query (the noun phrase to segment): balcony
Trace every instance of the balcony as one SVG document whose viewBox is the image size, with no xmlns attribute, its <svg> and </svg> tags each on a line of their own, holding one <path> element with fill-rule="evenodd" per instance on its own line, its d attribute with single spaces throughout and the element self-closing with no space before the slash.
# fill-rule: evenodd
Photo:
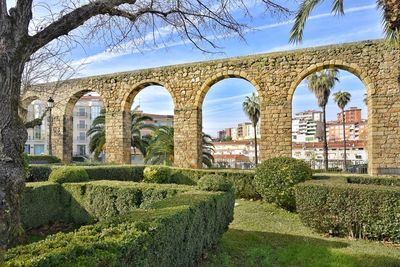
<svg viewBox="0 0 400 267">
<path fill-rule="evenodd" d="M 79 123 L 80 124 L 76 124 L 77 128 L 80 129 L 84 129 L 84 130 L 88 129 L 88 125 L 87 124 L 83 124 Z"/>
<path fill-rule="evenodd" d="M 88 118 L 90 115 L 90 113 L 88 112 L 75 112 L 74 115 L 76 117 L 84 118 Z"/>
</svg>

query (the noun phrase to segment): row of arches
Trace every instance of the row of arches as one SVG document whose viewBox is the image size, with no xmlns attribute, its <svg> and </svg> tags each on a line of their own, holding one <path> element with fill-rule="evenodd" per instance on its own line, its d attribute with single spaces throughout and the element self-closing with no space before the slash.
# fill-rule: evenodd
<svg viewBox="0 0 400 267">
<path fill-rule="evenodd" d="M 268 88 L 264 92 L 255 80 L 251 78 L 243 72 L 232 73 L 215 75 L 205 81 L 200 90 L 197 92 L 195 101 L 199 106 L 202 113 L 201 129 L 205 130 L 206 133 L 217 139 L 216 141 L 222 141 L 217 132 L 217 127 L 221 130 L 230 128 L 232 129 L 240 123 L 246 123 L 245 116 L 239 116 L 237 111 L 241 109 L 240 96 L 245 96 L 255 92 L 260 98 L 260 102 L 268 101 Z M 372 84 L 368 78 L 355 66 L 341 63 L 332 64 L 332 62 L 312 66 L 300 73 L 297 80 L 293 82 L 288 92 L 288 101 L 292 102 L 293 118 L 300 110 L 295 108 L 297 92 L 301 92 L 298 88 L 304 87 L 304 79 L 311 74 L 324 69 L 336 68 L 341 69 L 345 76 L 353 75 L 361 82 L 356 86 L 363 87 L 359 89 L 368 92 L 372 89 Z M 135 100 L 140 99 L 140 94 L 148 90 L 154 91 L 161 88 L 169 94 L 170 106 L 171 113 L 177 107 L 175 92 L 166 84 L 156 81 L 146 80 L 136 85 L 123 98 L 121 109 L 125 112 L 130 113 L 135 104 Z M 86 122 L 82 123 L 73 119 L 74 111 L 79 100 L 91 94 L 102 98 L 101 92 L 96 92 L 89 90 L 82 90 L 77 92 L 67 100 L 63 113 L 67 119 L 62 130 L 63 138 L 70 141 L 64 143 L 73 146 L 75 140 L 73 134 L 75 128 L 83 125 L 86 130 L 88 126 Z M 226 110 L 222 104 L 218 102 L 218 98 L 225 98 L 229 100 L 234 100 L 236 105 L 233 110 Z M 216 111 L 207 110 L 207 102 L 216 103 Z M 218 109 L 222 115 L 220 120 L 216 120 L 213 116 L 218 116 Z M 230 132 L 231 141 L 240 141 L 238 137 L 233 138 Z M 209 90 L 215 87 L 220 93 L 213 94 L 213 90 Z M 263 131 L 259 130 L 257 137 L 262 138 Z M 308 96 L 309 100 L 308 103 L 312 103 L 312 92 Z M 218 126 L 213 127 L 209 126 L 209 120 Z M 25 106 L 32 99 L 26 99 L 24 102 Z M 107 104 L 104 104 L 105 113 L 109 112 L 107 109 Z M 309 108 L 316 109 L 315 105 L 309 105 Z M 294 140 L 292 140 L 293 151 L 295 150 Z M 364 110 L 363 119 L 366 120 L 366 113 Z M 80 149 L 72 149 L 74 154 Z M 263 125 L 262 116 L 259 125 Z M 246 88 L 247 93 L 243 92 L 242 88 Z M 261 115 L 268 110 L 261 110 Z M 236 87 L 236 89 L 229 91 L 231 87 Z M 243 165 L 233 165 L 239 167 L 243 168 Z M 228 154 L 233 152 L 226 149 Z M 367 124 L 371 120 L 367 120 Z"/>
</svg>

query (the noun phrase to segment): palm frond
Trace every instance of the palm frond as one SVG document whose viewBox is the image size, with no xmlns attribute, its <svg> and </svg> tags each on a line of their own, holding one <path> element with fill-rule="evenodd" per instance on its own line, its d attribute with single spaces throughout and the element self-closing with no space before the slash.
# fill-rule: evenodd
<svg viewBox="0 0 400 267">
<path fill-rule="evenodd" d="M 301 4 L 295 18 L 294 24 L 291 30 L 290 35 L 289 42 L 292 43 L 298 43 L 302 41 L 305 24 L 311 13 L 315 8 L 322 0 L 304 0 Z"/>
</svg>

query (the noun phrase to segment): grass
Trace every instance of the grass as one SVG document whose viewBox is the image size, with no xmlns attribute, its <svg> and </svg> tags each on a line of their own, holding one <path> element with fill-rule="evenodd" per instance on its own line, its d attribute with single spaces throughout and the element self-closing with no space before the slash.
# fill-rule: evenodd
<svg viewBox="0 0 400 267">
<path fill-rule="evenodd" d="M 317 267 L 328 266 L 337 266 L 343 267 L 347 266 L 400 267 L 400 246 L 364 240 L 352 240 L 345 238 L 334 238 L 326 237 L 316 233 L 302 225 L 297 214 L 287 212 L 272 205 L 256 201 L 237 200 L 238 205 L 235 209 L 235 216 L 228 232 L 226 232 L 215 251 L 210 253 L 207 260 L 201 265 L 204 267 L 219 266 L 300 266 L 313 266 Z"/>
</svg>

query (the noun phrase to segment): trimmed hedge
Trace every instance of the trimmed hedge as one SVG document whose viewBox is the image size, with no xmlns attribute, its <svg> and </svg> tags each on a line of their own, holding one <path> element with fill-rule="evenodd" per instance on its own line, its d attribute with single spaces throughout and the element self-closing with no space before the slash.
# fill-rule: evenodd
<svg viewBox="0 0 400 267">
<path fill-rule="evenodd" d="M 198 186 L 201 190 L 210 191 L 234 191 L 233 185 L 232 181 L 231 181 L 227 178 L 217 174 L 210 174 L 203 176 L 198 182 Z"/>
<path fill-rule="evenodd" d="M 60 184 L 64 183 L 79 182 L 89 181 L 89 177 L 87 173 L 84 168 L 75 166 L 64 166 L 66 167 L 61 167 L 54 170 L 51 173 L 48 180 L 51 182 L 60 183 Z"/>
<path fill-rule="evenodd" d="M 361 184 L 369 184 L 376 185 L 395 186 L 400 186 L 400 177 L 378 177 L 358 176 L 349 176 L 347 177 L 347 181 L 348 183 Z"/>
<path fill-rule="evenodd" d="M 34 228 L 44 224 L 59 222 L 68 222 L 80 225 L 92 222 L 101 219 L 127 213 L 139 208 L 147 206 L 162 199 L 176 195 L 179 192 L 183 192 L 192 189 L 186 186 L 147 184 L 118 181 L 93 181 L 84 183 L 69 183 L 61 184 L 47 182 L 27 183 L 25 192 L 22 196 L 22 203 L 21 212 L 22 222 L 25 229 Z"/>
<path fill-rule="evenodd" d="M 144 182 L 151 183 L 170 183 L 172 182 L 171 175 L 171 169 L 167 167 L 163 166 L 146 166 L 144 170 Z"/>
<path fill-rule="evenodd" d="M 185 181 L 184 184 L 197 184 L 198 180 L 205 175 L 210 174 L 217 174 L 227 178 L 228 179 L 233 182 L 235 190 L 235 194 L 237 198 L 256 199 L 260 199 L 260 195 L 256 192 L 254 180 L 255 172 L 248 170 L 228 170 L 206 169 L 193 169 L 175 168 L 171 168 L 172 172 L 173 179 L 176 181 Z"/>
<path fill-rule="evenodd" d="M 27 183 L 24 193 L 22 194 L 21 207 L 21 219 L 23 227 L 26 229 L 34 228 L 42 225 L 58 221 L 62 221 L 65 220 L 64 212 L 65 206 L 61 204 L 63 191 L 61 186 L 57 183 L 43 182 L 37 182 L 33 183 Z"/>
<path fill-rule="evenodd" d="M 28 155 L 28 159 L 30 164 L 49 164 L 60 163 L 61 161 L 60 159 L 55 156 L 45 155 Z"/>
<path fill-rule="evenodd" d="M 88 174 L 90 180 L 111 180 L 128 181 L 139 182 L 144 179 L 143 173 L 145 166 L 129 165 L 117 165 L 115 166 L 111 165 L 104 166 L 82 166 Z"/>
<path fill-rule="evenodd" d="M 396 186 L 392 186 L 353 184 L 347 183 L 346 179 L 335 177 L 334 179 L 330 179 L 315 181 L 310 181 L 296 186 L 296 196 L 297 210 L 303 223 L 319 232 L 326 233 L 332 233 L 336 235 L 381 240 L 387 240 L 395 242 L 400 242 L 400 187 Z"/>
<path fill-rule="evenodd" d="M 255 171 L 235 170 L 198 169 L 170 168 L 171 172 L 171 176 L 168 182 L 170 183 L 190 185 L 196 185 L 199 179 L 205 175 L 210 174 L 217 174 L 226 177 L 233 182 L 237 198 L 255 199 L 259 199 L 260 197 L 255 188 L 254 179 Z M 130 165 L 108 165 L 104 166 L 82 166 L 88 174 L 90 180 L 111 180 L 130 181 L 139 182 L 144 180 L 144 170 L 146 166 Z M 57 166 L 39 166 L 35 165 L 30 167 L 31 170 L 27 181 L 47 181 L 52 169 L 60 168 Z M 152 168 L 157 166 L 148 166 Z"/>
<path fill-rule="evenodd" d="M 294 185 L 312 178 L 312 170 L 304 161 L 288 157 L 275 157 L 267 160 L 258 165 L 256 171 L 255 180 L 256 188 L 262 197 L 264 201 L 270 202 L 275 204 L 290 211 L 295 210 L 296 206 L 295 198 Z"/>
<path fill-rule="evenodd" d="M 67 233 L 60 233 L 50 236 L 44 240 L 27 245 L 18 246 L 7 251 L 5 255 L 5 266 L 12 266 L 165 266 L 194 266 L 202 256 L 205 250 L 212 248 L 216 244 L 228 227 L 233 218 L 234 198 L 232 192 L 211 192 L 197 191 L 193 190 L 179 193 L 174 196 L 151 204 L 149 209 L 136 209 L 124 215 L 115 216 L 92 225 L 84 226 L 75 232 Z M 157 185 L 161 188 L 173 188 L 166 185 Z"/>
<path fill-rule="evenodd" d="M 74 223 L 83 224 L 94 221 L 98 219 L 103 219 L 118 215 L 125 214 L 142 207 L 146 207 L 155 202 L 175 195 L 180 192 L 190 189 L 184 186 L 170 185 L 147 184 L 119 181 L 94 181 L 96 182 L 78 183 L 71 183 L 63 185 L 64 190 L 68 192 L 71 196 L 69 204 L 70 210 L 69 216 Z"/>
<path fill-rule="evenodd" d="M 52 166 L 46 165 L 30 165 L 28 169 L 28 174 L 26 178 L 26 182 L 38 182 L 47 181 L 53 169 Z"/>
</svg>

